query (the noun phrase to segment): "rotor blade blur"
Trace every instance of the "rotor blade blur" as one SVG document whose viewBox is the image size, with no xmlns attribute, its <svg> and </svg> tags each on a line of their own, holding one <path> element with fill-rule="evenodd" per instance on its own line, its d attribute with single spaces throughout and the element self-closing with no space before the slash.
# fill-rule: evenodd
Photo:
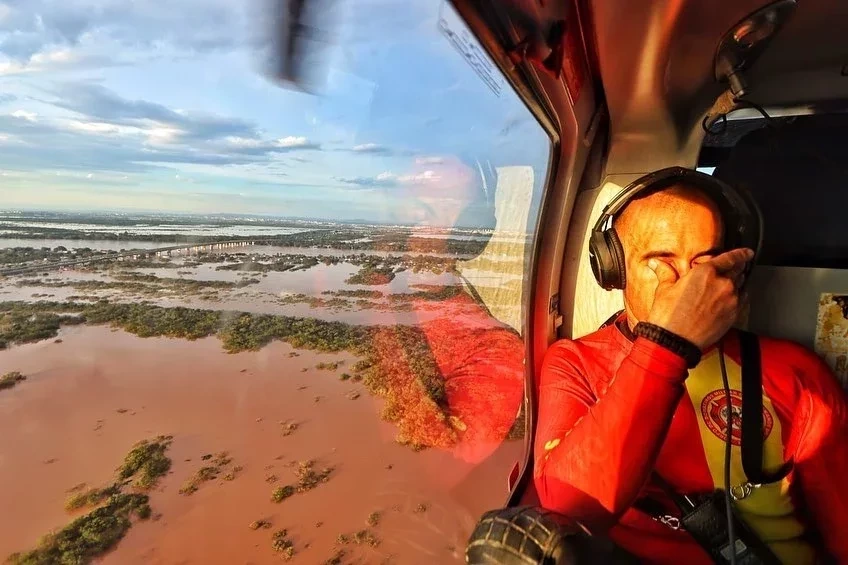
<svg viewBox="0 0 848 565">
<path fill-rule="evenodd" d="M 330 50 L 335 30 L 335 16 L 341 4 L 341 0 L 268 0 L 271 28 L 271 49 L 269 65 L 269 71 L 273 79 L 286 87 L 314 93 L 321 90 L 326 81 Z"/>
</svg>

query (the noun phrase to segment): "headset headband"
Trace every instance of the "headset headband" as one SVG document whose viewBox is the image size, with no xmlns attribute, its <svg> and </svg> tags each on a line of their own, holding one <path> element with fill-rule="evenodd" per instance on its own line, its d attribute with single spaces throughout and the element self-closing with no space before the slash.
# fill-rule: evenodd
<svg viewBox="0 0 848 565">
<path fill-rule="evenodd" d="M 616 216 L 636 196 L 646 190 L 657 190 L 679 184 L 700 189 L 707 193 L 720 209 L 730 244 L 749 247 L 755 251 L 754 264 L 762 246 L 763 224 L 761 212 L 755 201 L 746 191 L 732 187 L 717 178 L 698 171 L 681 167 L 668 167 L 645 175 L 635 180 L 618 193 L 604 208 L 592 231 L 601 232 L 608 228 L 605 224 Z"/>
</svg>

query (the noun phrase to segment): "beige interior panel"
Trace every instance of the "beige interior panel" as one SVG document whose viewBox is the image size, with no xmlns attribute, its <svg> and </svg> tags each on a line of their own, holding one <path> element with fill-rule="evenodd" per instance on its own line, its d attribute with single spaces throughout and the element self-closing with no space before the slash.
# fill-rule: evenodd
<svg viewBox="0 0 848 565">
<path fill-rule="evenodd" d="M 576 214 L 583 213 L 582 221 L 575 221 L 575 227 L 580 226 L 581 233 L 572 233 L 570 239 L 574 243 L 568 252 L 569 261 L 574 273 L 574 300 L 569 313 L 569 304 L 564 303 L 562 307 L 564 317 L 570 317 L 570 337 L 575 339 L 594 331 L 614 313 L 623 307 L 622 290 L 606 291 L 597 284 L 591 270 L 589 259 L 589 240 L 592 227 L 600 216 L 603 209 L 622 188 L 640 176 L 639 174 L 608 176 L 600 188 L 578 194 Z"/>
</svg>

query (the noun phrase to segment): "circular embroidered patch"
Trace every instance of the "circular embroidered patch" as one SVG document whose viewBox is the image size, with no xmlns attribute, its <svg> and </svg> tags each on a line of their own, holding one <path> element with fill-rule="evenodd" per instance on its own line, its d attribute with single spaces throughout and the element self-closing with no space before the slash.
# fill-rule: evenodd
<svg viewBox="0 0 848 565">
<path fill-rule="evenodd" d="M 704 398 L 701 404 L 701 414 L 704 421 L 710 431 L 723 441 L 726 441 L 727 419 L 727 408 L 725 394 L 723 388 L 709 393 Z M 737 447 L 741 445 L 741 425 L 742 419 L 741 415 L 742 399 L 741 391 L 730 390 L 733 423 L 731 444 Z M 764 406 L 763 408 L 763 437 L 767 439 L 773 428 L 773 417 Z"/>
</svg>

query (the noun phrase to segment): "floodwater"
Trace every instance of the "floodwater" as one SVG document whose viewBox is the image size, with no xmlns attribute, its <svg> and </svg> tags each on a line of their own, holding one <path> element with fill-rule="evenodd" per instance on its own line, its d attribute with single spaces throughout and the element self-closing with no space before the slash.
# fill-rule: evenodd
<svg viewBox="0 0 848 565">
<path fill-rule="evenodd" d="M 209 253 L 244 253 L 248 256 L 260 255 L 290 254 L 322 257 L 325 256 L 364 255 L 380 257 L 411 255 L 424 255 L 443 258 L 469 258 L 474 256 L 469 254 L 463 254 L 428 252 L 423 252 L 412 249 L 408 251 L 357 250 L 325 248 L 315 248 L 265 245 L 253 245 L 249 246 L 209 250 Z"/>
<path fill-rule="evenodd" d="M 26 239 L 0 238 L 0 249 L 6 248 L 23 247 L 31 247 L 37 249 L 44 247 L 52 249 L 59 246 L 62 246 L 68 249 L 89 248 L 94 250 L 117 251 L 136 249 L 150 249 L 169 245 L 168 242 L 135 241 L 127 240 L 118 241 L 110 240 L 88 240 L 66 239 Z"/>
<path fill-rule="evenodd" d="M 309 228 L 299 228 L 272 226 L 248 225 L 229 225 L 225 226 L 210 224 L 174 224 L 140 223 L 133 225 L 113 225 L 78 223 L 48 222 L 2 221 L 4 225 L 29 228 L 33 231 L 40 229 L 52 229 L 75 230 L 100 233 L 140 235 L 184 235 L 228 237 L 233 236 L 272 236 L 290 234 L 308 231 Z"/>
<path fill-rule="evenodd" d="M 460 563 L 464 545 L 476 519 L 484 511 L 502 504 L 506 496 L 506 474 L 522 453 L 521 441 L 510 441 L 477 468 L 436 449 L 417 453 L 394 442 L 394 427 L 378 420 L 381 401 L 372 398 L 361 385 L 339 380 L 337 372 L 315 370 L 319 361 L 356 361 L 351 356 L 301 352 L 292 359 L 290 346 L 276 342 L 257 352 L 227 355 L 214 337 L 194 342 L 162 338 L 143 339 L 107 328 L 78 326 L 61 330 L 61 344 L 50 340 L 0 351 L 0 373 L 17 369 L 30 378 L 0 395 L 0 508 L 6 509 L 0 530 L 0 556 L 33 547 L 41 535 L 72 520 L 62 507 L 68 490 L 79 484 L 104 486 L 135 441 L 173 433 L 172 470 L 150 494 L 154 520 L 136 523 L 103 563 L 197 564 L 268 563 L 276 559 L 271 547 L 272 532 L 285 527 L 296 548 L 293 563 L 319 564 L 335 553 L 337 535 L 362 530 L 371 511 L 381 512 L 380 525 L 369 529 L 382 541 L 378 548 L 347 546 L 346 563 L 386 563 L 405 564 Z M 178 489 L 201 465 L 200 455 L 228 451 L 242 470 L 233 481 L 211 480 L 190 496 L 179 495 Z M 292 482 L 292 462 L 315 459 L 318 468 L 335 467 L 329 482 L 277 504 L 270 501 L 272 488 Z M 297 421 L 299 428 L 288 438 L 281 433 L 279 421 Z M 247 526 L 256 519 L 268 519 L 274 527 L 253 531 Z M 265 481 L 272 473 L 281 479 L 274 485 Z M 347 398 L 351 391 L 361 392 L 359 399 Z M 427 511 L 415 512 L 421 503 Z"/>
<path fill-rule="evenodd" d="M 459 284 L 457 277 L 449 273 L 437 275 L 429 272 L 415 273 L 409 270 L 397 274 L 394 280 L 385 285 L 350 285 L 344 281 L 358 271 L 358 267 L 345 263 L 333 265 L 317 265 L 307 270 L 263 273 L 215 270 L 220 264 L 210 263 L 192 267 L 172 269 L 140 268 L 132 271 L 164 278 L 184 278 L 189 280 L 238 282 L 246 278 L 254 278 L 261 281 L 241 288 L 217 290 L 215 301 L 196 295 L 136 295 L 117 290 L 79 290 L 71 286 L 53 287 L 32 284 L 16 286 L 17 281 L 38 279 L 59 282 L 96 280 L 103 281 L 116 281 L 113 275 L 122 271 L 89 272 L 76 270 L 51 271 L 45 276 L 41 273 L 11 277 L 6 284 L 0 285 L 0 301 L 26 301 L 36 299 L 63 301 L 79 295 L 103 297 L 116 302 L 139 300 L 149 300 L 155 304 L 168 307 L 181 306 L 196 308 L 306 317 L 356 324 L 406 324 L 423 323 L 445 313 L 435 302 L 432 309 L 424 312 L 385 311 L 359 307 L 354 304 L 350 309 L 314 307 L 306 303 L 285 303 L 286 297 L 297 294 L 326 298 L 333 297 L 322 293 L 330 291 L 366 289 L 380 291 L 386 294 L 405 294 L 417 291 L 416 285 L 448 285 Z"/>
</svg>

